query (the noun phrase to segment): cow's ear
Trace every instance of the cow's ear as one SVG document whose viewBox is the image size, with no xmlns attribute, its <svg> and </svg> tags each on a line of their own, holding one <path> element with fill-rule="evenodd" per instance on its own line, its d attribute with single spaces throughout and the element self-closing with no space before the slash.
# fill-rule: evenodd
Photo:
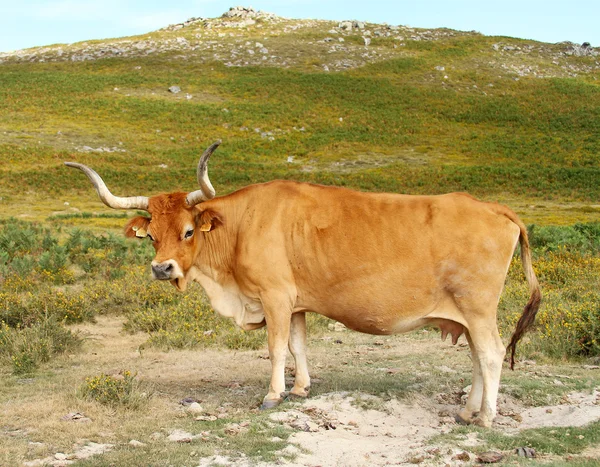
<svg viewBox="0 0 600 467">
<path fill-rule="evenodd" d="M 147 229 L 151 219 L 147 217 L 143 216 L 139 216 L 131 219 L 127 224 L 124 229 L 125 236 L 129 238 L 137 237 L 139 238 L 143 238 L 147 237 Z"/>
<path fill-rule="evenodd" d="M 207 209 L 199 213 L 196 218 L 196 223 L 198 230 L 204 232 L 208 232 L 221 226 L 225 223 L 221 214 L 213 210 Z"/>
</svg>

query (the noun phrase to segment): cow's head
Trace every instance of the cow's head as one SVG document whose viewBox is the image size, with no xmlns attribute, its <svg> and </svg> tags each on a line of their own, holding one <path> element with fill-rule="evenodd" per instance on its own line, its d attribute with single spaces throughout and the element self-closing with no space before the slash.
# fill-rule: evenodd
<svg viewBox="0 0 600 467">
<path fill-rule="evenodd" d="M 207 170 L 208 159 L 221 142 L 217 141 L 204 152 L 198 164 L 197 175 L 200 189 L 189 193 L 175 193 L 163 194 L 151 197 L 116 197 L 109 191 L 101 177 L 93 170 L 84 165 L 71 162 L 64 162 L 68 166 L 78 168 L 86 174 L 96 189 L 100 198 L 107 206 L 117 209 L 135 209 L 147 211 L 151 217 L 139 216 L 131 219 L 125 227 L 126 237 L 150 238 L 157 254 L 152 262 L 152 275 L 157 280 L 169 280 L 180 290 L 184 290 L 187 284 L 186 274 L 191 267 L 200 247 L 200 233 L 210 231 L 221 223 L 219 216 L 212 211 L 199 209 L 197 205 L 203 201 L 211 199 L 215 196 L 215 191 L 208 177 Z"/>
</svg>

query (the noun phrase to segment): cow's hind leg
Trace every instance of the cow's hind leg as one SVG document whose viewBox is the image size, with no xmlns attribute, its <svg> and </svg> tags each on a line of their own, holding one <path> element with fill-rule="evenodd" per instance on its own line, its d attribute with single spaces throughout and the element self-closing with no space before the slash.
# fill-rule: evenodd
<svg viewBox="0 0 600 467">
<path fill-rule="evenodd" d="M 289 343 L 289 349 L 295 361 L 295 382 L 293 387 L 290 392 L 290 396 L 296 396 L 304 398 L 308 396 L 310 385 L 310 378 L 308 370 L 306 351 L 306 318 L 304 312 L 297 312 L 292 315 Z"/>
<path fill-rule="evenodd" d="M 472 420 L 474 424 L 485 427 L 490 427 L 496 415 L 497 407 L 497 398 L 503 361 L 505 354 L 505 349 L 500 338 L 495 320 L 495 312 L 490 318 L 469 323 L 468 329 L 469 341 L 471 347 L 474 368 L 472 389 L 469 395 L 467 405 L 459 415 L 467 420 L 471 419 L 473 415 L 477 410 L 477 405 L 480 401 L 479 414 Z M 479 375 L 477 370 L 478 365 Z"/>
</svg>

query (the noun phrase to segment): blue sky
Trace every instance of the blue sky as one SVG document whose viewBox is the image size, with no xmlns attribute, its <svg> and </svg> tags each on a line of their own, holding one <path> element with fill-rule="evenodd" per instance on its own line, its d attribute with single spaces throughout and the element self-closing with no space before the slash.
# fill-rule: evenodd
<svg viewBox="0 0 600 467">
<path fill-rule="evenodd" d="M 600 47 L 600 0 L 506 0 L 500 1 L 478 0 L 265 0 L 244 2 L 240 0 L 177 0 L 173 1 L 143 0 L 24 0 L 18 1 L 0 0 L 0 53 L 29 47 L 142 34 L 193 17 L 217 17 L 234 5 L 249 6 L 286 17 L 340 20 L 350 19 L 426 28 L 441 27 L 463 30 L 475 30 L 487 35 L 502 35 L 554 43 L 568 40 L 576 43 L 589 42 L 596 47 Z"/>
</svg>

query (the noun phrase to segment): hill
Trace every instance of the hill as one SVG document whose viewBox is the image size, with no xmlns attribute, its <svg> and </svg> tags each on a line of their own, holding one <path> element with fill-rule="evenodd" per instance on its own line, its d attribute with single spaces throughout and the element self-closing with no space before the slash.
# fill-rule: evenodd
<svg viewBox="0 0 600 467">
<path fill-rule="evenodd" d="M 550 44 L 443 29 L 428 30 L 351 21 L 292 20 L 238 6 L 216 19 L 197 18 L 141 36 L 41 47 L 0 55 L 0 156 L 3 160 L 0 215 L 26 215 L 41 219 L 77 198 L 81 209 L 98 205 L 87 181 L 61 166 L 63 160 L 76 160 L 94 167 L 118 194 L 137 194 L 193 188 L 197 154 L 219 137 L 224 142 L 211 162 L 211 176 L 221 194 L 251 183 L 280 177 L 347 186 L 365 190 L 416 193 L 468 191 L 482 198 L 510 203 L 527 221 L 551 224 L 600 219 L 600 141 L 600 49 L 569 43 Z"/>
</svg>

